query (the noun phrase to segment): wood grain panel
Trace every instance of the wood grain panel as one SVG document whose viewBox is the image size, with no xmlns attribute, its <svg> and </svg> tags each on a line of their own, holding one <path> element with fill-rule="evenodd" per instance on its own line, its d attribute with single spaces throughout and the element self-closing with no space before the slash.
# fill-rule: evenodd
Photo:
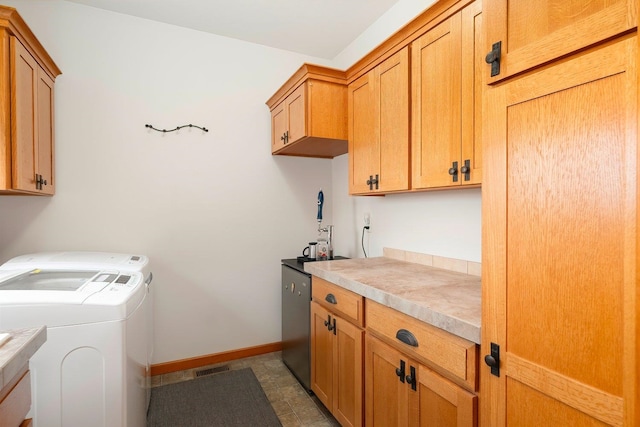
<svg viewBox="0 0 640 427">
<path fill-rule="evenodd" d="M 483 261 L 483 354 L 488 354 L 490 343 L 500 344 L 502 376 L 492 376 L 486 366 L 481 370 L 482 424 L 500 427 L 507 425 L 602 425 L 637 425 L 638 260 L 637 91 L 638 78 L 636 66 L 638 41 L 635 35 L 629 35 L 488 89 L 484 120 Z"/>
<path fill-rule="evenodd" d="M 346 140 L 348 136 L 347 121 L 347 93 L 345 84 L 337 84 L 332 82 L 310 79 L 307 84 L 307 88 L 309 101 L 309 109 L 307 112 L 307 124 L 309 133 L 315 137 L 327 139 Z"/>
<path fill-rule="evenodd" d="M 333 369 L 334 365 L 333 348 L 333 335 L 323 323 L 328 320 L 330 313 L 317 303 L 311 302 L 311 330 L 310 335 L 311 357 L 311 388 L 321 402 L 328 408 L 332 408 L 333 384 Z"/>
<path fill-rule="evenodd" d="M 462 72 L 461 89 L 462 93 L 461 106 L 461 161 L 470 160 L 470 181 L 462 181 L 462 184 L 480 184 L 482 180 L 482 103 L 485 86 L 484 78 L 485 74 L 484 30 L 483 26 L 482 1 L 478 0 L 462 10 L 462 27 L 461 60 Z"/>
<path fill-rule="evenodd" d="M 366 321 L 367 329 L 374 332 L 393 345 L 397 346 L 404 353 L 418 360 L 472 391 L 476 390 L 476 345 L 473 343 L 380 304 L 367 300 L 366 309 Z M 406 329 L 416 337 L 419 346 L 413 347 L 401 342 L 396 337 L 396 332 L 401 329 Z"/>
<path fill-rule="evenodd" d="M 535 363 L 616 395 L 621 395 L 622 359 L 597 356 L 610 353 L 621 354 L 623 349 L 623 335 L 610 332 L 623 330 L 623 269 L 625 224 L 623 199 L 625 135 L 624 85 L 619 75 L 610 77 L 516 104 L 509 108 L 508 146 L 509 168 L 508 213 L 508 245 L 511 249 L 508 263 L 509 291 L 507 305 L 507 315 L 509 351 Z"/>
<path fill-rule="evenodd" d="M 432 371 L 421 365 L 419 370 L 420 400 L 420 427 L 475 427 L 477 423 L 477 396 L 463 389 Z"/>
<path fill-rule="evenodd" d="M 623 401 L 621 397 L 610 394 L 593 387 L 585 387 L 583 383 L 568 377 L 544 368 L 514 355 L 509 355 L 509 359 L 505 364 L 508 368 L 506 375 L 511 378 L 569 406 L 589 416 L 613 426 L 623 426 Z"/>
<path fill-rule="evenodd" d="M 461 14 L 457 13 L 412 43 L 412 139 L 411 143 L 412 157 L 412 188 L 440 187 L 460 184 L 454 183 L 448 171 L 454 161 L 459 161 L 461 144 Z"/>
<path fill-rule="evenodd" d="M 327 281 L 317 276 L 313 276 L 312 281 L 312 299 L 317 302 L 329 310 L 337 313 L 357 324 L 363 326 L 364 322 L 363 301 L 363 297 L 355 293 Z M 334 304 L 328 302 L 326 298 L 330 293 L 335 297 L 336 303 Z"/>
<path fill-rule="evenodd" d="M 349 176 L 349 194 L 360 194 L 370 192 L 369 187 L 366 183 L 370 176 L 375 175 L 379 169 L 379 154 L 380 150 L 379 129 L 379 108 L 378 95 L 375 80 L 375 72 L 371 71 L 348 86 L 348 110 L 349 124 L 348 128 Z"/>
<path fill-rule="evenodd" d="M 396 191 L 409 189 L 409 132 L 410 103 L 409 94 L 409 48 L 407 47 L 402 50 L 382 63 L 376 70 L 378 84 L 380 108 L 379 112 L 380 148 L 380 191 Z"/>
<path fill-rule="evenodd" d="M 409 426 L 416 426 L 419 422 L 418 414 L 419 408 L 418 393 L 413 391 L 406 383 L 399 380 L 396 370 L 400 365 L 400 361 L 404 360 L 407 371 L 410 365 L 417 366 L 417 364 L 398 351 L 369 334 L 365 334 L 365 407 L 366 411 L 365 422 L 368 427 Z"/>
<path fill-rule="evenodd" d="M 307 84 L 302 84 L 289 96 L 285 99 L 285 108 L 288 113 L 287 118 L 288 142 L 284 145 L 293 144 L 300 139 L 308 135 L 307 123 L 308 119 L 307 93 Z"/>
<path fill-rule="evenodd" d="M 342 426 L 362 427 L 364 416 L 364 373 L 363 369 L 364 359 L 364 330 L 339 317 L 336 322 L 337 330 L 334 341 L 334 374 L 333 379 L 334 389 L 332 413 Z"/>
<path fill-rule="evenodd" d="M 26 49 L 16 38 L 12 36 L 11 41 L 12 62 L 11 76 L 12 134 L 12 158 L 13 166 L 12 187 L 16 189 L 35 192 L 36 159 L 38 142 L 37 127 L 37 98 L 38 64 Z"/>
<path fill-rule="evenodd" d="M 517 0 L 497 0 L 486 2 L 485 11 L 487 26 L 486 52 L 490 52 L 492 43 L 502 41 L 501 73 L 495 77 L 488 77 L 490 82 L 495 82 L 611 38 L 633 29 L 637 24 L 638 2 L 634 0 L 588 0 L 582 1 L 548 0 L 540 2 L 524 2 Z M 485 73 L 489 73 L 488 65 Z"/>
<path fill-rule="evenodd" d="M 38 68 L 37 97 L 37 128 L 38 142 L 37 161 L 36 171 L 43 176 L 47 183 L 42 188 L 43 193 L 51 195 L 55 194 L 55 167 L 54 154 L 55 150 L 54 107 L 54 81 L 40 68 Z"/>
<path fill-rule="evenodd" d="M 287 129 L 288 121 L 286 107 L 286 102 L 283 102 L 276 106 L 271 112 L 271 130 L 272 152 L 273 154 L 285 146 L 284 140 L 284 136 Z"/>
<path fill-rule="evenodd" d="M 540 392 L 534 388 L 529 387 L 511 378 L 507 379 L 507 387 L 510 397 L 506 410 L 507 422 L 507 426 L 530 427 L 550 426 L 583 427 L 610 427 L 611 425 L 590 417 L 584 413 L 573 408 Z M 521 408 L 529 408 L 529 410 L 524 410 Z"/>
</svg>

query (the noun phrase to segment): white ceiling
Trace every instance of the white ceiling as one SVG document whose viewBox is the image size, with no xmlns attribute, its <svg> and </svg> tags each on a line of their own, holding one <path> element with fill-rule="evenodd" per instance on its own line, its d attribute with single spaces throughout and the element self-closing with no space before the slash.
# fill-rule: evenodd
<svg viewBox="0 0 640 427">
<path fill-rule="evenodd" d="M 367 28 L 400 0 L 68 0 L 76 3 L 156 21 L 180 26 L 321 58 L 332 59 L 353 41 Z"/>
</svg>

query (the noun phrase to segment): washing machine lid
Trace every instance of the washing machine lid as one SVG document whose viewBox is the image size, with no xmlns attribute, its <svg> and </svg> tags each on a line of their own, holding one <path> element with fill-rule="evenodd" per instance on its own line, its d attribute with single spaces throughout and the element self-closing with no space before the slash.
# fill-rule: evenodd
<svg viewBox="0 0 640 427">
<path fill-rule="evenodd" d="M 122 321 L 132 315 L 141 305 L 146 297 L 147 289 L 141 272 L 127 272 L 84 270 L 48 270 L 37 270 L 0 271 L 0 330 L 25 328 L 45 325 L 50 328 L 109 321 Z"/>
<path fill-rule="evenodd" d="M 80 269 L 70 270 L 26 269 L 18 269 L 4 272 L 0 275 L 0 304 L 51 304 L 80 304 L 93 294 L 99 292 L 117 279 L 119 272 L 111 271 L 89 270 Z"/>
<path fill-rule="evenodd" d="M 15 257 L 0 266 L 0 270 L 24 268 L 57 269 L 71 270 L 76 269 L 87 269 L 106 270 L 111 269 L 123 271 L 142 271 L 146 277 L 148 273 L 149 258 L 143 255 L 120 253 L 85 251 L 65 251 L 63 252 L 42 252 L 27 254 Z"/>
</svg>

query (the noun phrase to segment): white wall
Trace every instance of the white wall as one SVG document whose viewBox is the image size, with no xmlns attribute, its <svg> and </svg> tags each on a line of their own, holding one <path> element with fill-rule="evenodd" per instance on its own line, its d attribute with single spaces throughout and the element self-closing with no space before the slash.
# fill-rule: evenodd
<svg viewBox="0 0 640 427">
<path fill-rule="evenodd" d="M 295 257 L 306 243 L 316 237 L 316 197 L 319 187 L 325 192 L 325 224 L 335 224 L 336 255 L 361 256 L 360 241 L 363 212 L 372 214 L 372 232 L 365 241 L 369 256 L 381 256 L 383 246 L 480 261 L 480 190 L 448 191 L 369 198 L 347 196 L 347 154 L 331 160 L 270 156 L 270 117 L 265 102 L 304 61 L 346 69 L 429 5 L 430 1 L 402 0 L 332 62 L 56 0 L 6 0 L 2 3 L 17 8 L 64 73 L 56 80 L 56 194 L 53 198 L 0 196 L 0 263 L 18 254 L 44 250 L 96 250 L 142 253 L 151 256 L 157 292 L 155 364 L 280 341 L 280 258 Z M 164 135 L 143 128 L 146 123 L 168 129 L 188 122 L 209 128 L 208 133 L 187 129 Z"/>
<path fill-rule="evenodd" d="M 362 232 L 364 213 L 369 213 L 371 218 L 371 232 L 364 235 L 364 247 L 368 256 L 382 256 L 382 247 L 387 247 L 479 262 L 481 261 L 481 189 L 453 190 L 389 195 L 382 197 L 348 196 L 348 154 L 333 159 L 333 210 L 336 240 L 336 253 L 352 257 L 363 257 Z M 392 8 L 334 59 L 334 66 L 345 70 L 434 3 L 434 0 L 400 0 Z"/>
<path fill-rule="evenodd" d="M 53 197 L 0 196 L 0 263 L 18 254 L 44 250 L 99 250 L 148 254 L 152 262 L 157 293 L 155 363 L 182 359 L 280 341 L 280 259 L 297 256 L 307 242 L 315 237 L 316 198 L 319 187 L 331 195 L 331 160 L 292 158 L 270 155 L 270 114 L 265 102 L 304 61 L 320 63 L 317 59 L 164 24 L 144 20 L 58 0 L 46 1 L 3 1 L 18 10 L 64 73 L 56 80 L 56 158 L 57 194 Z M 164 128 L 191 123 L 209 128 L 208 134 L 194 129 L 165 135 L 145 129 L 147 123 Z M 325 215 L 330 222 L 332 199 L 327 198 Z"/>
</svg>

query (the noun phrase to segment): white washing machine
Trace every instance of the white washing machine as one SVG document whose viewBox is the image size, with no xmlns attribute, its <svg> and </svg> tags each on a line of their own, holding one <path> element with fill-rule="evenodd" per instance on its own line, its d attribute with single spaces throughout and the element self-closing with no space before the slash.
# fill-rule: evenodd
<svg viewBox="0 0 640 427">
<path fill-rule="evenodd" d="M 30 360 L 33 399 L 31 413 L 36 427 L 101 426 L 108 427 L 145 427 L 150 393 L 149 372 L 153 346 L 152 328 L 153 322 L 151 279 L 147 257 L 93 252 L 67 252 L 35 254 L 18 257 L 0 266 L 0 330 L 15 329 L 47 325 L 47 341 Z"/>
</svg>

